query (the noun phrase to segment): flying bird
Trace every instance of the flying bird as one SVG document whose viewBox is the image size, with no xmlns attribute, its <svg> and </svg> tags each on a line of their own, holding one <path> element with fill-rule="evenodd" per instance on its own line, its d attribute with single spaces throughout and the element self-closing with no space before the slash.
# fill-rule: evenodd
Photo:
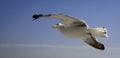
<svg viewBox="0 0 120 58">
<path fill-rule="evenodd" d="M 33 15 L 33 19 L 34 18 L 33 20 L 37 20 L 35 19 L 42 18 L 52 18 L 60 20 L 62 23 L 58 23 L 54 25 L 52 25 L 52 28 L 54 28 L 60 31 L 63 35 L 67 37 L 75 39 L 73 38 L 81 38 L 84 42 L 93 47 L 100 50 L 105 50 L 105 49 L 104 45 L 100 42 L 98 41 L 96 37 L 100 37 L 107 38 L 108 37 L 107 33 L 107 29 L 104 27 L 90 28 L 89 27 L 87 23 L 83 20 L 73 17 L 69 15 L 61 14 L 45 14 L 47 15 L 41 14 L 37 14 L 39 15 Z"/>
</svg>

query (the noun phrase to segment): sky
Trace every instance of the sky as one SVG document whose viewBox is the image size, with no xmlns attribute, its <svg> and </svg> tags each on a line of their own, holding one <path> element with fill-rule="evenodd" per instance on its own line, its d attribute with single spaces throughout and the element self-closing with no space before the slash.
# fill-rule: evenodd
<svg viewBox="0 0 120 58">
<path fill-rule="evenodd" d="M 120 5 L 119 0 L 0 0 L 0 58 L 116 58 L 120 57 L 120 41 L 119 37 L 120 29 L 119 24 L 120 20 Z M 33 18 L 31 17 L 35 14 L 62 14 L 60 13 L 70 15 L 83 20 L 87 22 L 87 23 L 91 28 L 100 27 L 106 27 L 108 32 L 109 37 L 107 39 L 105 38 L 98 38 L 99 41 L 104 44 L 106 49 L 103 51 L 93 48 L 90 46 L 89 46 L 80 39 L 70 39 L 66 37 L 63 36 L 60 32 L 55 29 L 51 28 L 51 25 L 61 22 L 55 19 L 50 19 L 44 18 L 34 21 L 32 21 Z"/>
</svg>

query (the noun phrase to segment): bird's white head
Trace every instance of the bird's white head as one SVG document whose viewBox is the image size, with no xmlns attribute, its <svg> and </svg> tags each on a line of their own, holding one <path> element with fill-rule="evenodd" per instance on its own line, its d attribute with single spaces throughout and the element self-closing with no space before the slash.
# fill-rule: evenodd
<svg viewBox="0 0 120 58">
<path fill-rule="evenodd" d="M 63 26 L 63 24 L 61 23 L 57 23 L 57 24 L 50 26 L 53 28 L 59 28 Z"/>
</svg>

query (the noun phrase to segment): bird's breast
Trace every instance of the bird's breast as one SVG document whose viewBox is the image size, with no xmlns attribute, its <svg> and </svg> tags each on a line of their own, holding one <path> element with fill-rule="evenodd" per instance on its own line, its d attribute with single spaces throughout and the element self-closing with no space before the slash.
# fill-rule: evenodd
<svg viewBox="0 0 120 58">
<path fill-rule="evenodd" d="M 86 29 L 74 28 L 68 28 L 59 30 L 64 36 L 71 38 L 78 38 L 89 37 L 88 32 Z"/>
</svg>

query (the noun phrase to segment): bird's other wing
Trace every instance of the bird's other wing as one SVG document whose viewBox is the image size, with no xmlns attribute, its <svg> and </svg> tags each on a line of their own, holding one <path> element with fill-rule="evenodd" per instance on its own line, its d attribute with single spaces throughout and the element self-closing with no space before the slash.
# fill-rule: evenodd
<svg viewBox="0 0 120 58">
<path fill-rule="evenodd" d="M 104 45 L 96 40 L 95 36 L 92 36 L 90 33 L 90 38 L 85 38 L 83 39 L 84 41 L 85 42 L 89 45 L 95 48 L 100 50 L 104 50 L 105 49 Z"/>
<path fill-rule="evenodd" d="M 73 28 L 73 26 L 78 27 L 88 27 L 88 26 L 85 22 L 85 21 L 78 19 L 68 15 L 62 14 L 49 14 L 45 15 L 41 14 L 39 15 L 33 15 L 33 18 L 37 19 L 43 17 L 54 18 L 59 20 L 62 21 L 65 26 L 70 27 L 72 26 Z"/>
</svg>

